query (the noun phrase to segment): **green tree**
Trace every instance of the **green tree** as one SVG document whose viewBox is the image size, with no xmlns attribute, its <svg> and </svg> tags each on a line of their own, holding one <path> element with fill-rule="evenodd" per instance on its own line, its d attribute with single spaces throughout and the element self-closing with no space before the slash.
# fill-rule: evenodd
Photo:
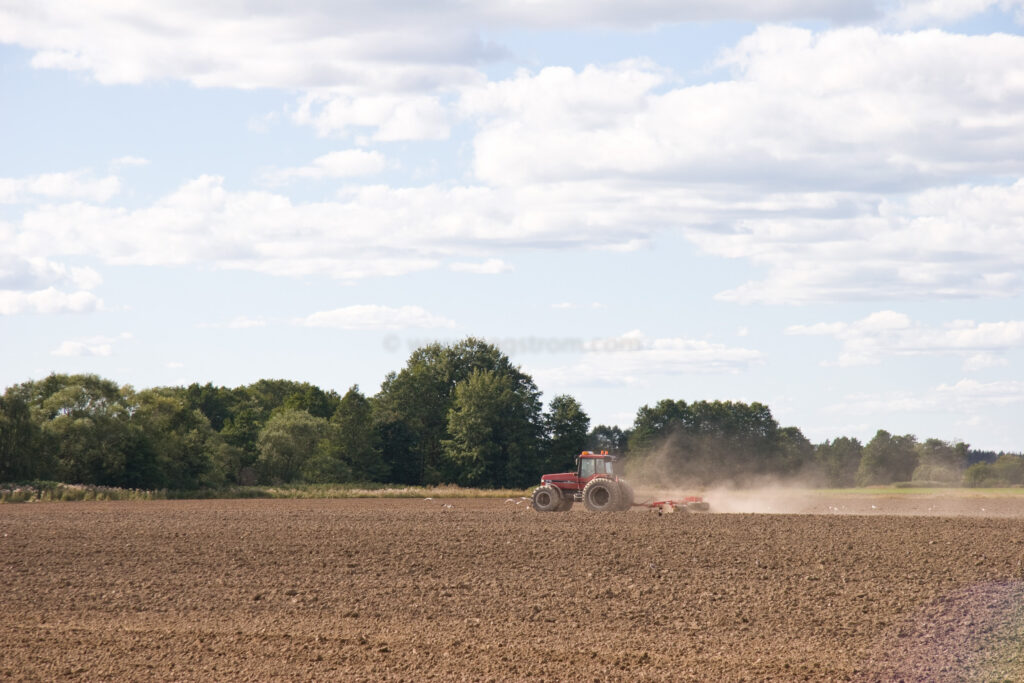
<svg viewBox="0 0 1024 683">
<path fill-rule="evenodd" d="M 412 453 L 403 461 L 406 466 L 418 465 L 420 470 L 415 483 L 434 483 L 459 479 L 461 475 L 455 468 L 457 462 L 448 458 L 443 443 L 450 439 L 448 417 L 455 400 L 456 385 L 468 379 L 473 372 L 480 370 L 508 378 L 515 391 L 529 404 L 529 411 L 538 429 L 540 420 L 540 393 L 532 379 L 511 362 L 498 348 L 479 339 L 470 337 L 453 345 L 430 344 L 414 351 L 401 371 L 387 375 L 375 400 L 375 418 L 379 424 L 404 423 L 404 429 L 389 429 L 391 435 L 400 435 L 406 430 L 414 435 Z M 388 444 L 384 449 L 394 453 L 394 444 Z"/>
<path fill-rule="evenodd" d="M 878 430 L 873 438 L 865 445 L 857 475 L 857 485 L 864 486 L 910 481 L 917 464 L 916 438 L 912 435 L 894 436 L 884 430 Z"/>
<path fill-rule="evenodd" d="M 227 472 L 215 466 L 219 463 L 216 457 L 221 441 L 204 414 L 192 406 L 184 390 L 176 388 L 154 388 L 136 394 L 132 422 L 142 429 L 147 447 L 154 453 L 153 468 L 145 477 L 152 485 L 177 489 L 194 489 L 204 485 L 218 486 L 225 482 Z"/>
<path fill-rule="evenodd" d="M 966 464 L 969 447 L 963 443 L 952 444 L 938 439 L 932 438 L 916 445 L 918 460 L 918 465 L 913 472 L 912 478 L 916 481 L 929 481 L 953 484 L 961 481 Z"/>
<path fill-rule="evenodd" d="M 659 445 L 668 439 L 683 434 L 693 433 L 693 417 L 686 402 L 682 400 L 676 401 L 665 398 L 652 407 L 645 405 L 638 410 L 628 443 L 629 451 L 633 453 L 643 453 Z"/>
<path fill-rule="evenodd" d="M 786 475 L 796 472 L 810 457 L 810 444 L 796 428 L 780 429 L 769 408 L 762 404 L 725 401 L 701 401 L 690 403 L 665 399 L 652 407 L 643 406 L 638 411 L 629 442 L 630 455 L 643 458 L 665 476 L 695 480 L 706 483 L 721 480 L 736 480 L 764 474 Z"/>
<path fill-rule="evenodd" d="M 855 486 L 863 450 L 863 446 L 857 438 L 839 437 L 832 441 L 827 440 L 816 447 L 815 456 L 823 472 L 826 484 L 830 487 L 839 488 Z"/>
<path fill-rule="evenodd" d="M 274 412 L 284 409 L 305 411 L 316 417 L 328 419 L 335 411 L 340 400 L 335 392 L 326 392 L 308 383 L 277 379 L 262 379 L 249 385 L 230 390 L 230 396 L 225 396 L 219 389 L 215 398 L 211 398 L 207 401 L 211 408 L 211 413 L 219 417 L 226 404 L 228 415 L 222 419 L 220 431 L 226 442 L 244 452 L 241 461 L 242 469 L 252 465 L 258 456 L 258 436 Z M 215 419 L 208 414 L 212 425 Z M 204 397 L 201 390 L 198 397 Z"/>
<path fill-rule="evenodd" d="M 373 422 L 373 409 L 371 403 L 359 390 L 358 386 L 354 384 L 341 399 L 331 420 L 338 428 L 338 454 L 350 469 L 354 478 L 358 480 L 380 482 L 387 481 L 390 473 L 389 468 L 382 454 L 380 435 Z"/>
<path fill-rule="evenodd" d="M 329 435 L 329 423 L 327 419 L 313 416 L 303 410 L 282 409 L 272 416 L 260 432 L 258 439 L 259 456 L 257 462 L 257 468 L 263 480 L 270 483 L 289 483 L 297 480 L 306 462 Z"/>
<path fill-rule="evenodd" d="M 32 419 L 29 405 L 21 398 L 9 391 L 0 398 L 0 482 L 9 482 L 48 476 L 55 468 L 55 463 L 44 460 L 44 453 L 41 447 L 41 435 L 39 427 Z"/>
<path fill-rule="evenodd" d="M 625 455 L 628 451 L 628 443 L 632 434 L 632 430 L 623 430 L 617 426 L 602 425 L 594 426 L 588 434 L 585 449 L 594 452 L 607 451 L 614 454 Z"/>
<path fill-rule="evenodd" d="M 133 389 L 128 386 L 122 387 L 111 381 L 90 374 L 76 375 L 53 374 L 42 380 L 27 382 L 11 388 L 9 396 L 21 399 L 29 406 L 33 421 L 40 427 L 42 460 L 55 463 L 54 477 L 67 482 L 119 486 L 146 487 L 154 470 L 153 453 L 146 445 L 143 432 L 129 420 L 135 408 Z"/>
<path fill-rule="evenodd" d="M 992 464 L 992 469 L 997 479 L 1003 482 L 1008 486 L 1015 486 L 1024 485 L 1024 456 L 1003 453 L 997 458 L 996 462 Z"/>
<path fill-rule="evenodd" d="M 453 405 L 449 412 L 448 430 L 452 437 L 444 442 L 446 456 L 452 464 L 460 485 L 491 487 L 523 486 L 536 479 L 539 439 L 539 421 L 533 395 L 523 395 L 522 390 L 511 376 L 488 370 L 475 369 L 466 380 L 457 384 Z"/>
<path fill-rule="evenodd" d="M 203 385 L 194 382 L 184 390 L 184 397 L 190 409 L 199 410 L 207 419 L 214 430 L 220 432 L 223 428 L 225 423 L 233 414 L 237 400 L 235 392 L 224 387 L 216 387 L 210 383 Z"/>
<path fill-rule="evenodd" d="M 544 416 L 545 441 L 544 445 L 545 453 L 542 469 L 552 472 L 571 469 L 575 461 L 575 457 L 583 450 L 587 441 L 590 420 L 579 402 L 570 395 L 558 395 L 551 400 L 548 411 Z"/>
<path fill-rule="evenodd" d="M 416 435 L 406 422 L 399 419 L 383 420 L 376 416 L 376 409 L 374 423 L 381 449 L 381 456 L 390 475 L 388 481 L 412 485 L 419 483 L 423 472 L 421 451 L 417 446 Z"/>
<path fill-rule="evenodd" d="M 814 446 L 803 434 L 799 428 L 792 426 L 778 429 L 776 436 L 778 448 L 777 452 L 772 456 L 770 447 L 765 449 L 768 454 L 761 467 L 766 473 L 783 477 L 798 474 L 809 474 L 815 471 Z"/>
<path fill-rule="evenodd" d="M 339 431 L 336 425 L 328 423 L 325 438 L 320 439 L 316 444 L 309 458 L 301 466 L 301 479 L 306 482 L 319 484 L 348 482 L 354 479 L 351 468 L 344 458 L 339 443 Z"/>
</svg>

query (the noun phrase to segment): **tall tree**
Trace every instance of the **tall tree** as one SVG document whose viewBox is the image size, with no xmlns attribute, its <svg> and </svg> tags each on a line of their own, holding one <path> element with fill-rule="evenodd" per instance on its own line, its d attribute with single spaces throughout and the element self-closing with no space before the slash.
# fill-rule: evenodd
<svg viewBox="0 0 1024 683">
<path fill-rule="evenodd" d="M 146 446 L 153 454 L 152 469 L 143 477 L 151 481 L 150 485 L 178 489 L 193 489 L 205 485 L 219 485 L 224 483 L 226 474 L 221 468 L 216 468 L 216 453 L 222 442 L 201 410 L 193 408 L 184 390 L 176 388 L 157 388 L 142 391 L 137 394 L 131 420 L 144 434 Z"/>
<path fill-rule="evenodd" d="M 389 468 L 383 457 L 379 434 L 373 422 L 372 407 L 370 402 L 359 390 L 358 386 L 354 384 L 341 399 L 331 421 L 338 429 L 337 439 L 339 455 L 349 467 L 356 480 L 382 482 L 388 480 Z"/>
<path fill-rule="evenodd" d="M 912 475 L 915 481 L 933 481 L 951 484 L 960 482 L 967 462 L 968 445 L 963 443 L 954 444 L 934 438 L 930 438 L 916 445 L 918 464 Z"/>
<path fill-rule="evenodd" d="M 45 461 L 40 439 L 41 435 L 38 425 L 33 421 L 29 405 L 20 397 L 8 390 L 7 395 L 0 396 L 0 482 L 10 482 L 43 476 L 53 469 L 53 463 Z"/>
<path fill-rule="evenodd" d="M 607 451 L 614 454 L 625 455 L 628 451 L 628 443 L 633 431 L 623 430 L 617 426 L 601 425 L 594 426 L 587 436 L 585 450 L 596 452 Z"/>
<path fill-rule="evenodd" d="M 488 370 L 476 369 L 467 378 L 456 385 L 455 399 L 449 412 L 448 427 L 451 438 L 444 441 L 445 455 L 458 475 L 457 480 L 460 485 L 491 487 L 524 486 L 536 479 L 538 466 L 539 418 L 533 395 L 524 395 L 511 376 Z"/>
<path fill-rule="evenodd" d="M 271 483 L 288 483 L 298 480 L 306 462 L 328 436 L 329 423 L 326 419 L 312 416 L 307 411 L 283 409 L 275 413 L 260 432 L 258 440 L 259 456 L 257 463 L 258 469 L 264 481 Z"/>
<path fill-rule="evenodd" d="M 693 417 L 685 400 L 664 399 L 652 407 L 645 405 L 638 410 L 628 443 L 630 453 L 643 453 L 658 445 L 665 440 L 681 434 L 693 433 Z"/>
<path fill-rule="evenodd" d="M 873 438 L 865 445 L 857 476 L 857 485 L 864 486 L 910 481 L 917 464 L 916 439 L 913 435 L 894 436 L 885 430 L 878 430 Z"/>
<path fill-rule="evenodd" d="M 56 462 L 55 477 L 67 482 L 133 487 L 146 486 L 153 466 L 151 449 L 146 448 L 142 432 L 131 423 L 130 416 L 135 409 L 134 392 L 130 386 L 122 387 L 111 381 L 89 374 L 75 375 L 53 374 L 42 380 L 27 382 L 12 388 L 12 394 L 29 404 L 32 418 L 41 428 L 43 458 Z"/>
<path fill-rule="evenodd" d="M 803 434 L 800 429 L 794 426 L 778 428 L 777 437 L 778 449 L 773 457 L 771 448 L 765 450 L 768 455 L 763 462 L 761 470 L 768 474 L 783 477 L 799 474 L 808 474 L 814 471 L 814 446 Z"/>
<path fill-rule="evenodd" d="M 530 404 L 530 412 L 539 426 L 541 407 L 538 390 L 531 377 L 512 364 L 509 358 L 496 347 L 476 338 L 469 337 L 453 345 L 430 344 L 414 351 L 401 371 L 387 375 L 375 400 L 375 415 L 379 424 L 401 422 L 414 436 L 414 452 L 407 462 L 418 463 L 420 470 L 417 483 L 434 483 L 457 478 L 457 473 L 449 467 L 454 463 L 445 457 L 443 442 L 450 439 L 448 416 L 455 400 L 456 386 L 469 378 L 474 371 L 488 371 L 507 378 L 516 392 Z M 392 434 L 399 434 L 402 430 L 393 430 Z"/>
<path fill-rule="evenodd" d="M 639 409 L 629 442 L 630 453 L 645 460 L 663 475 L 708 483 L 720 480 L 737 480 L 759 475 L 789 475 L 799 470 L 811 457 L 811 446 L 797 428 L 781 429 L 766 405 L 756 402 L 751 404 L 728 401 L 701 401 L 690 403 L 665 399 L 652 407 L 644 406 Z"/>
<path fill-rule="evenodd" d="M 831 487 L 849 487 L 855 485 L 864 446 L 856 438 L 840 437 L 831 441 L 827 440 L 816 447 L 815 456 L 823 472 L 826 484 Z"/>
<path fill-rule="evenodd" d="M 544 416 L 545 439 L 544 448 L 545 452 L 542 469 L 552 472 L 563 471 L 572 467 L 576 457 L 586 445 L 590 420 L 579 402 L 570 395 L 558 395 L 551 400 L 548 411 Z"/>
</svg>

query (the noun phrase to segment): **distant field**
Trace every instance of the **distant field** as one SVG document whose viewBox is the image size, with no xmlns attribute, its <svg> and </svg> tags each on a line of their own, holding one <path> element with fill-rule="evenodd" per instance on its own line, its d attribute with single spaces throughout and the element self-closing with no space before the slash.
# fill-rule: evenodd
<svg viewBox="0 0 1024 683">
<path fill-rule="evenodd" d="M 72 485 L 52 482 L 22 485 L 0 485 L 0 503 L 152 500 L 181 499 L 237 499 L 260 498 L 278 499 L 347 498 L 421 498 L 425 497 L 444 498 L 499 498 L 528 495 L 532 489 L 521 490 L 464 488 L 452 485 L 434 486 L 394 486 L 369 484 L 339 485 L 238 486 L 221 489 L 205 489 L 193 491 L 154 491 L 83 485 Z"/>
<path fill-rule="evenodd" d="M 30 485 L 0 485 L 0 503 L 189 499 L 236 499 L 259 498 L 282 499 L 413 498 L 501 498 L 529 496 L 534 488 L 500 490 L 464 488 L 452 485 L 434 486 L 405 486 L 366 484 L 251 486 L 191 491 L 153 491 L 44 482 Z M 674 490 L 638 487 L 638 501 L 702 493 L 710 502 L 719 499 L 715 512 L 835 512 L 835 508 L 878 497 L 894 500 L 904 499 L 915 501 L 933 499 L 940 502 L 965 501 L 980 499 L 1024 499 L 1024 488 L 938 488 L 880 487 L 831 489 L 779 486 L 744 489 L 718 488 Z M 951 514 L 961 514 L 971 506 L 960 503 L 947 506 Z M 852 507 L 866 514 L 878 510 L 869 505 Z M 888 509 L 902 508 L 906 513 L 915 509 L 914 504 L 900 504 Z"/>
<path fill-rule="evenodd" d="M 885 487 L 848 488 L 842 489 L 806 489 L 824 495 L 850 495 L 854 496 L 875 495 L 942 495 L 960 497 L 985 497 L 1024 496 L 1024 487 L 992 488 L 955 488 L 941 487 L 931 488 L 925 487 L 919 488 L 890 486 Z"/>
</svg>

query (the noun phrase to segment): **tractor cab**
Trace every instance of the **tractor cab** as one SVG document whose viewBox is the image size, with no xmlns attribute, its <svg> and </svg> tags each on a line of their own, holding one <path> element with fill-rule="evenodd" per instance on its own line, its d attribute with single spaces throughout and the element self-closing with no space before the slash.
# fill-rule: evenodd
<svg viewBox="0 0 1024 683">
<path fill-rule="evenodd" d="M 577 458 L 577 476 L 581 481 L 588 480 L 592 477 L 598 474 L 604 474 L 616 476 L 621 476 L 621 464 L 617 456 L 610 455 L 606 450 L 596 454 L 589 451 L 584 451 Z"/>
</svg>

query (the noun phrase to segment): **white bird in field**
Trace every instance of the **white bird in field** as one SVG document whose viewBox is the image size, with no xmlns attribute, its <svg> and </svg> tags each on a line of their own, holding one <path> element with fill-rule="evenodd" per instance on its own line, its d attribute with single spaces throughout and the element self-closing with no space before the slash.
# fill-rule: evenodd
<svg viewBox="0 0 1024 683">
<path fill-rule="evenodd" d="M 433 501 L 433 499 L 432 497 L 428 497 L 423 500 L 425 501 Z"/>
</svg>

